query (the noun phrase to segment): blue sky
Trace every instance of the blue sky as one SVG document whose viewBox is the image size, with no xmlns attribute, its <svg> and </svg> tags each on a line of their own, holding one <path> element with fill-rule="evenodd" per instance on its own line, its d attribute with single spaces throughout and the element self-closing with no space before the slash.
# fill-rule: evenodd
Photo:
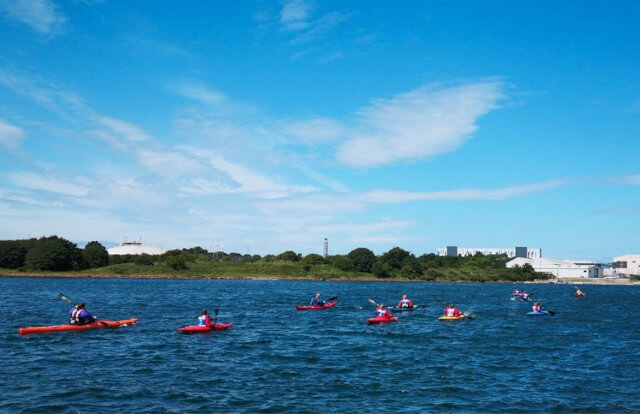
<svg viewBox="0 0 640 414">
<path fill-rule="evenodd" d="M 332 255 L 365 245 L 379 254 L 397 245 L 419 255 L 449 244 L 464 247 L 541 247 L 546 257 L 603 260 L 640 251 L 640 10 L 638 2 L 598 2 L 406 1 L 400 8 L 389 2 L 336 1 L 140 2 L 29 0 L 0 0 L 0 238 L 17 238 L 56 234 L 81 244 L 93 240 L 115 245 L 125 236 L 167 249 L 197 245 L 242 253 L 321 252 L 323 238 L 328 236 Z"/>
</svg>

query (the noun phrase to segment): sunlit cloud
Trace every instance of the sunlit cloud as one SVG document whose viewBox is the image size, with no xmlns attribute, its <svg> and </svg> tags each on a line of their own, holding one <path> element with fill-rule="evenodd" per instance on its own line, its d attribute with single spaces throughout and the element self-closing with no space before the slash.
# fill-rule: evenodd
<svg viewBox="0 0 640 414">
<path fill-rule="evenodd" d="M 25 24 L 35 31 L 42 34 L 54 34 L 62 31 L 67 21 L 66 16 L 62 13 L 54 2 L 49 0 L 0 0 L 0 11 L 5 17 L 19 22 Z"/>
</svg>

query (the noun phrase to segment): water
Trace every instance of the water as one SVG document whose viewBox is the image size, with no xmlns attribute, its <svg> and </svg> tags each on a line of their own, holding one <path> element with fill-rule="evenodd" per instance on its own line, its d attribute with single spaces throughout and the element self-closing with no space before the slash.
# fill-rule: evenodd
<svg viewBox="0 0 640 414">
<path fill-rule="evenodd" d="M 546 307 L 558 313 L 555 317 L 528 317 L 529 304 L 508 300 L 513 284 L 484 284 L 352 283 L 292 281 L 264 281 L 0 278 L 0 412 L 179 412 L 310 412 L 314 411 L 493 412 L 640 412 L 637 378 L 640 374 L 640 311 L 638 307 L 638 286 L 582 286 L 588 297 L 574 299 L 572 286 L 534 285 L 527 286 Z M 110 330 L 97 330 L 19 337 L 17 327 L 32 325 L 55 325 L 66 321 L 69 306 L 56 298 L 59 292 L 87 303 L 89 310 L 103 319 L 141 318 L 137 326 Z M 400 315 L 401 323 L 369 326 L 363 322 L 374 312 L 367 298 L 396 303 L 404 292 L 427 308 Z M 194 323 L 202 307 L 221 308 L 219 322 L 234 322 L 232 329 L 211 334 L 187 335 L 176 333 L 176 327 Z M 306 303 L 315 291 L 341 297 L 337 308 L 321 311 L 296 312 L 292 305 Z M 454 301 L 459 309 L 475 313 L 476 321 L 438 322 L 442 307 L 437 300 Z"/>
</svg>

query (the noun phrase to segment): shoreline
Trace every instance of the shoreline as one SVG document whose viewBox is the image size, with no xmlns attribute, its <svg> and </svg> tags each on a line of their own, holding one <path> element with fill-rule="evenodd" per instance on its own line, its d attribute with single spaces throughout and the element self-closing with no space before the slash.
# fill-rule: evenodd
<svg viewBox="0 0 640 414">
<path fill-rule="evenodd" d="M 431 281 L 395 278 L 384 279 L 378 278 L 318 278 L 306 276 L 297 277 L 275 276 L 220 276 L 166 275 L 146 275 L 142 274 L 134 275 L 100 274 L 102 275 L 86 274 L 29 273 L 21 273 L 9 274 L 1 273 L 0 278 L 12 277 L 19 278 L 57 278 L 80 279 L 84 278 L 89 279 L 163 279 L 167 280 L 171 279 L 180 280 L 227 280 L 294 281 L 359 282 L 377 282 L 388 283 L 392 282 L 415 283 L 468 283 L 479 284 L 492 283 L 515 284 L 555 284 L 562 285 L 566 284 L 575 285 L 598 285 L 629 286 L 640 285 L 640 281 L 632 281 L 628 279 L 573 279 L 551 280 L 523 281 L 514 282 L 510 281 L 490 281 L 486 282 L 472 281 L 444 280 L 435 280 Z"/>
</svg>

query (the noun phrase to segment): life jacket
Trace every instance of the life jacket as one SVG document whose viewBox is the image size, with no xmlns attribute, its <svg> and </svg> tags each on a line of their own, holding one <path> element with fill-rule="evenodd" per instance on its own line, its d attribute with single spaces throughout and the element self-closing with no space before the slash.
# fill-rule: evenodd
<svg viewBox="0 0 640 414">
<path fill-rule="evenodd" d="M 200 326 L 207 326 L 207 322 L 209 318 L 210 319 L 208 315 L 201 315 L 197 320 L 197 325 Z"/>
<path fill-rule="evenodd" d="M 445 312 L 446 316 L 455 316 L 456 312 L 456 309 L 454 308 L 447 307 L 446 309 L 445 307 Z"/>
<path fill-rule="evenodd" d="M 535 312 L 540 312 L 541 310 L 541 306 L 537 306 L 536 305 L 532 306 L 532 311 Z"/>
<path fill-rule="evenodd" d="M 71 314 L 70 323 L 76 325 L 81 325 L 83 321 L 83 318 L 81 318 L 81 313 L 82 313 L 84 309 L 79 309 L 75 307 Z"/>
<path fill-rule="evenodd" d="M 388 311 L 385 309 L 378 309 L 380 308 L 376 309 L 377 315 L 379 317 L 386 317 Z"/>
<path fill-rule="evenodd" d="M 401 303 L 400 307 L 410 307 L 411 305 L 412 304 L 410 299 L 404 299 L 399 303 Z"/>
</svg>

